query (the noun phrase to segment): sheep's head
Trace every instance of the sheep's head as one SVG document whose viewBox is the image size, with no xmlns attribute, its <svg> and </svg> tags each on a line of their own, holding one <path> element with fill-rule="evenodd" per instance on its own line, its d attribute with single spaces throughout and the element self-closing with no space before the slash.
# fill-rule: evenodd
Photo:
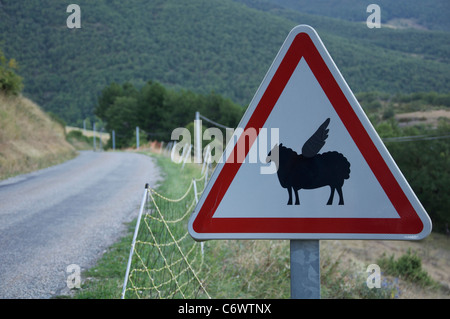
<svg viewBox="0 0 450 319">
<path fill-rule="evenodd" d="M 279 147 L 283 145 L 282 144 L 278 145 L 277 143 L 268 154 L 266 159 L 266 163 L 270 163 L 272 161 L 278 165 L 279 153 Z"/>
</svg>

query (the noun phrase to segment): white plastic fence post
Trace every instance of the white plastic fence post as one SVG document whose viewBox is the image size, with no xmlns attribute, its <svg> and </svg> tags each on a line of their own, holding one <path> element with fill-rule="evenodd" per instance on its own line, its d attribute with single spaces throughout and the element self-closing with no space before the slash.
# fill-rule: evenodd
<svg viewBox="0 0 450 319">
<path fill-rule="evenodd" d="M 207 164 L 208 158 L 209 160 L 210 152 L 210 145 L 207 145 L 206 151 L 205 152 L 205 156 L 204 156 L 202 168 L 201 173 L 202 174 L 204 173 L 205 167 Z"/>
<path fill-rule="evenodd" d="M 174 156 L 175 156 L 175 152 L 177 144 L 177 142 L 174 142 L 172 148 L 170 155 L 172 161 L 175 162 L 176 162 Z M 178 161 L 177 163 L 179 163 Z"/>
<path fill-rule="evenodd" d="M 112 130 L 112 142 L 113 150 L 115 150 L 115 130 Z"/>
<path fill-rule="evenodd" d="M 191 154 L 192 144 L 191 144 L 188 149 L 186 153 L 184 158 L 183 159 L 182 169 L 183 169 L 188 159 L 190 159 Z"/>
<path fill-rule="evenodd" d="M 195 179 L 193 179 L 194 193 L 196 203 L 198 203 L 197 187 Z"/>
<path fill-rule="evenodd" d="M 139 128 L 137 125 L 136 130 L 136 149 L 139 149 Z"/>
<path fill-rule="evenodd" d="M 94 121 L 93 128 L 93 148 L 95 152 L 96 150 L 96 126 Z"/>
<path fill-rule="evenodd" d="M 137 237 L 140 224 L 140 222 L 147 199 L 149 186 L 147 183 L 145 186 L 145 191 L 142 199 L 139 213 L 132 242 L 131 248 L 130 252 L 126 271 L 123 288 L 122 293 L 122 299 L 126 298 L 125 297 L 125 293 L 129 274 L 131 265 L 131 262 L 135 246 L 136 239 Z"/>
<path fill-rule="evenodd" d="M 197 187 L 195 179 L 193 179 L 194 192 L 196 204 L 198 203 Z M 201 248 L 202 259 L 204 256 L 204 242 L 200 242 Z"/>
<path fill-rule="evenodd" d="M 208 180 L 208 176 L 211 160 L 211 153 L 209 153 L 209 157 L 208 155 L 206 162 L 205 177 L 205 181 L 204 188 L 206 188 L 206 185 Z"/>
<path fill-rule="evenodd" d="M 202 125 L 202 121 L 200 120 L 200 116 L 199 112 L 195 112 L 194 129 L 194 136 L 195 140 L 194 145 L 194 162 L 200 164 L 202 161 L 202 145 L 201 137 Z"/>
</svg>

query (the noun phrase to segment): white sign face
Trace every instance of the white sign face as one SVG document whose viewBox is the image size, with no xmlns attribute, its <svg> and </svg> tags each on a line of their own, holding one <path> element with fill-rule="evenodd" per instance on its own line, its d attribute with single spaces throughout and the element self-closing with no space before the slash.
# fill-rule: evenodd
<svg viewBox="0 0 450 319">
<path fill-rule="evenodd" d="M 274 144 L 272 139 L 261 133 L 254 136 L 242 134 L 227 146 L 224 163 L 219 163 L 210 180 L 192 216 L 188 226 L 191 236 L 198 240 L 213 239 L 264 239 L 269 238 L 294 239 L 422 239 L 431 232 L 431 221 L 381 141 L 314 30 L 308 26 L 295 27 L 288 36 L 239 125 L 243 132 L 270 132 L 274 129 L 278 129 L 278 142 Z M 235 154 L 245 149 L 245 161 L 236 160 Z M 268 171 L 270 165 L 277 168 L 273 174 L 262 174 L 264 170 Z M 254 160 L 254 154 L 258 154 L 258 161 Z"/>
<path fill-rule="evenodd" d="M 287 205 L 288 199 L 288 190 L 281 187 L 277 174 L 264 175 L 260 173 L 261 163 L 250 164 L 249 156 L 245 157 L 247 165 L 242 164 L 234 179 L 239 182 L 239 187 L 229 187 L 214 215 L 215 218 L 264 217 L 278 218 L 283 217 L 297 218 L 306 217 L 316 218 L 321 217 L 338 218 L 361 217 L 372 217 L 399 218 L 397 213 L 342 123 L 304 59 L 301 60 L 274 107 L 264 126 L 279 128 L 279 141 L 285 146 L 300 154 L 304 143 L 315 132 L 325 119 L 330 118 L 329 131 L 325 144 L 321 150 L 322 153 L 334 151 L 344 154 L 350 164 L 350 178 L 344 181 L 343 193 L 346 205 L 337 205 L 339 199 L 335 199 L 336 205 L 326 205 L 330 192 L 330 187 L 322 187 L 314 189 L 303 189 L 298 192 L 301 205 Z M 246 206 L 237 207 L 236 203 L 247 203 L 253 206 L 251 210 Z M 304 114 L 311 113 L 307 116 L 285 116 L 296 114 L 300 112 Z M 304 101 L 304 96 L 316 96 L 310 101 Z M 258 150 L 258 139 L 251 147 Z M 279 170 L 286 169 L 280 165 Z"/>
</svg>

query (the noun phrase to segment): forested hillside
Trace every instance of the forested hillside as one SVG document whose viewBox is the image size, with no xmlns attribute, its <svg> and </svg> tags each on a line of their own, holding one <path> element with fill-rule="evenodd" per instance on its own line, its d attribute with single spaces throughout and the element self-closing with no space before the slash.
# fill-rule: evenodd
<svg viewBox="0 0 450 319">
<path fill-rule="evenodd" d="M 301 12 L 359 22 L 365 22 L 367 18 L 366 7 L 373 2 L 381 8 L 381 20 L 382 24 L 388 24 L 400 27 L 411 27 L 423 29 L 450 31 L 450 21 L 447 16 L 450 10 L 450 2 L 447 0 L 430 0 L 426 1 L 418 0 L 379 0 L 375 1 L 365 0 L 350 0 L 328 1 L 321 0 L 317 1 L 303 0 L 265 0 L 275 7 L 279 7 L 286 8 Z M 262 2 L 258 0 L 238 0 L 253 5 L 257 5 Z"/>
<path fill-rule="evenodd" d="M 57 0 L 24 1 L 2 0 L 0 4 L 0 46 L 7 56 L 12 56 L 18 61 L 19 73 L 24 79 L 24 94 L 38 103 L 46 110 L 57 114 L 69 124 L 81 126 L 84 118 L 94 119 L 94 109 L 101 91 L 113 82 L 120 83 L 129 82 L 140 90 L 148 80 L 158 81 L 169 89 L 187 89 L 198 93 L 209 94 L 213 91 L 245 107 L 250 101 L 290 29 L 297 24 L 304 23 L 315 27 L 350 86 L 355 92 L 378 91 L 390 93 L 408 93 L 420 91 L 434 91 L 447 94 L 450 83 L 450 37 L 448 32 L 407 29 L 369 29 L 362 23 L 303 13 L 288 7 L 275 6 L 265 1 L 248 1 L 244 3 L 228 0 L 157 0 L 153 1 L 141 0 L 120 1 L 116 0 L 76 1 L 81 9 L 81 29 L 69 29 L 66 25 L 68 1 Z"/>
</svg>

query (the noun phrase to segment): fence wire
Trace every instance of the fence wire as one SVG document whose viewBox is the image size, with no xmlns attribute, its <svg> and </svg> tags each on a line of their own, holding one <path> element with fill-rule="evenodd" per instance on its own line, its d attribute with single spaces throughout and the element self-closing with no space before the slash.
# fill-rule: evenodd
<svg viewBox="0 0 450 319">
<path fill-rule="evenodd" d="M 203 244 L 193 240 L 187 230 L 187 223 L 196 203 L 197 199 L 205 187 L 206 175 L 198 179 L 193 179 L 184 195 L 177 199 L 168 198 L 150 188 L 146 188 L 145 198 L 142 203 L 141 210 L 142 214 L 136 226 L 135 237 L 130 254 L 130 258 L 121 298 L 155 298 L 162 299 L 173 298 L 177 299 L 192 298 L 210 298 L 204 285 L 209 273 L 209 269 L 203 259 Z"/>
</svg>

